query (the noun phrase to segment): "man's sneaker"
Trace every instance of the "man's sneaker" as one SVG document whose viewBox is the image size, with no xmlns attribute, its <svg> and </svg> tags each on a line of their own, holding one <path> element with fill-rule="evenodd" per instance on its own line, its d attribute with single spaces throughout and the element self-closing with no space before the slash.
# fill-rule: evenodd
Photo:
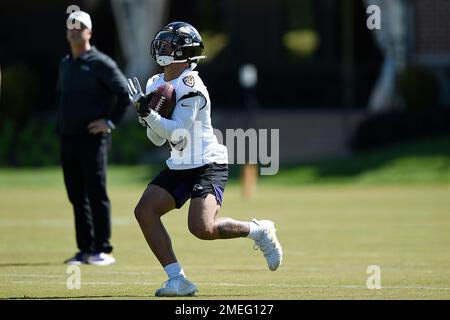
<svg viewBox="0 0 450 320">
<path fill-rule="evenodd" d="M 104 253 L 98 253 L 90 256 L 89 257 L 87 262 L 90 264 L 100 266 L 104 266 L 114 264 L 116 261 L 114 257 L 110 254 Z"/>
<path fill-rule="evenodd" d="M 187 296 L 194 296 L 198 290 L 195 284 L 190 281 L 182 276 L 177 276 L 167 280 L 160 289 L 156 290 L 155 296 L 160 297 L 166 297 Z"/>
<path fill-rule="evenodd" d="M 281 263 L 283 254 L 281 246 L 276 236 L 276 230 L 273 222 L 269 220 L 263 220 L 259 221 L 253 218 L 252 222 L 260 226 L 260 235 L 255 241 L 254 249 L 257 250 L 260 248 L 266 259 L 269 269 L 273 271 L 277 270 Z"/>
<path fill-rule="evenodd" d="M 86 264 L 90 255 L 89 253 L 79 252 L 77 252 L 74 256 L 64 261 L 65 264 L 72 265 L 77 265 Z"/>
</svg>

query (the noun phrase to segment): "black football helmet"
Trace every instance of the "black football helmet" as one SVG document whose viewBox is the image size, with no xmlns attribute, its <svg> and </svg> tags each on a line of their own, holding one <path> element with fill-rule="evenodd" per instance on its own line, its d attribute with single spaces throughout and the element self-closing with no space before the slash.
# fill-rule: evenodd
<svg viewBox="0 0 450 320">
<path fill-rule="evenodd" d="M 159 66 L 166 66 L 175 63 L 193 62 L 197 64 L 200 59 L 206 58 L 202 53 L 204 49 L 204 45 L 201 37 L 197 30 L 190 24 L 183 22 L 172 22 L 162 28 L 155 36 L 151 44 L 151 55 L 156 61 Z"/>
</svg>

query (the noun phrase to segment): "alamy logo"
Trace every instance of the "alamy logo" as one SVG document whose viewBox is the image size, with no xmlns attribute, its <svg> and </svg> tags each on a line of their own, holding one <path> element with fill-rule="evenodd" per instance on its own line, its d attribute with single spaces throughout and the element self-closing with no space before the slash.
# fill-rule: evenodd
<svg viewBox="0 0 450 320">
<path fill-rule="evenodd" d="M 67 29 L 70 30 L 77 29 L 81 29 L 81 25 L 80 22 L 74 19 L 71 19 L 66 22 Z M 70 15 L 71 14 L 74 12 L 81 11 L 80 7 L 76 5 L 71 5 L 67 7 L 66 12 L 66 13 Z"/>
<path fill-rule="evenodd" d="M 66 273 L 69 274 L 69 275 L 66 281 L 66 283 L 67 289 L 71 290 L 76 289 L 80 289 L 81 287 L 81 271 L 80 267 L 75 265 L 67 266 Z"/>
<path fill-rule="evenodd" d="M 227 146 L 228 158 L 228 164 L 261 164 L 260 175 L 276 175 L 279 169 L 279 129 L 258 129 L 251 128 L 246 130 L 240 129 L 225 129 L 225 136 L 219 129 L 214 129 L 214 133 L 219 143 Z M 173 145 L 180 141 L 184 142 L 182 148 L 173 147 L 172 152 L 172 159 L 175 164 L 201 164 L 202 158 L 192 156 L 204 154 L 202 138 L 202 121 L 195 121 L 193 125 L 193 134 L 188 130 L 183 128 L 177 129 L 172 132 L 171 139 Z M 173 153 L 178 150 L 178 154 Z"/>
<path fill-rule="evenodd" d="M 367 269 L 367 274 L 371 274 L 368 278 L 366 282 L 366 284 L 368 289 L 381 289 L 381 268 L 377 265 L 369 265 Z"/>
<path fill-rule="evenodd" d="M 367 18 L 367 20 L 366 24 L 368 29 L 371 30 L 377 29 L 377 30 L 381 29 L 381 10 L 379 6 L 375 5 L 371 5 L 367 8 L 366 13 L 371 15 Z"/>
</svg>

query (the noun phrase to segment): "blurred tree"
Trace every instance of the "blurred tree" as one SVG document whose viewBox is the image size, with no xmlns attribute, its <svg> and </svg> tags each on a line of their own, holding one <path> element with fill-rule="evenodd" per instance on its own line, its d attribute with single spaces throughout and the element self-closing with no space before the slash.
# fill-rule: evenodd
<svg viewBox="0 0 450 320">
<path fill-rule="evenodd" d="M 37 97 L 39 90 L 39 81 L 33 70 L 20 63 L 6 66 L 3 70 L 2 79 L 0 109 L 0 128 L 6 129 L 10 138 L 2 143 L 6 144 L 2 146 L 3 153 L 5 153 L 7 158 L 5 162 L 14 165 L 19 165 L 17 155 L 19 148 L 19 140 L 20 133 L 30 116 L 36 110 Z"/>
<path fill-rule="evenodd" d="M 0 121 L 7 119 L 11 119 L 16 125 L 24 122 L 28 119 L 30 114 L 35 110 L 35 103 L 38 92 L 39 83 L 38 79 L 33 71 L 25 65 L 19 63 L 11 65 L 5 67 L 3 71 L 3 82 L 1 87 L 0 116 Z"/>
</svg>

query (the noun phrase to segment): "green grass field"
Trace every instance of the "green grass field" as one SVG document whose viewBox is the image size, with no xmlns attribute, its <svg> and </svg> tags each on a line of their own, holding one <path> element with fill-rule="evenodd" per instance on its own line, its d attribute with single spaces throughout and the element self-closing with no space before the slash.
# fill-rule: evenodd
<svg viewBox="0 0 450 320">
<path fill-rule="evenodd" d="M 281 171 L 279 177 L 262 181 L 254 198 L 249 201 L 242 200 L 239 185 L 233 181 L 227 189 L 222 214 L 245 220 L 253 218 L 271 218 L 276 222 L 279 237 L 284 249 L 284 263 L 277 272 L 269 272 L 261 252 L 252 250 L 253 243 L 247 239 L 204 241 L 194 238 L 187 229 L 187 206 L 166 216 L 164 220 L 171 235 L 177 255 L 187 274 L 199 287 L 198 299 L 450 299 L 450 184 L 446 179 L 433 182 L 425 172 L 425 180 L 397 177 L 396 181 L 361 179 L 361 175 L 354 175 L 343 183 L 283 183 L 285 172 Z M 67 273 L 62 261 L 76 251 L 72 213 L 66 196 L 59 168 L 36 170 L 0 170 L 0 298 L 28 299 L 154 299 L 153 293 L 165 279 L 165 274 L 148 248 L 133 215 L 133 209 L 152 172 L 141 167 L 112 167 L 109 172 L 109 191 L 113 206 L 113 243 L 118 264 L 107 267 L 81 266 L 81 289 L 68 290 L 66 286 Z M 369 290 L 366 285 L 367 269 L 371 264 L 381 267 L 381 290 Z M 386 171 L 392 171 L 399 159 L 394 160 L 374 169 L 381 178 Z M 431 157 L 427 162 L 418 162 L 422 171 L 436 170 Z M 299 168 L 298 176 L 304 176 L 312 167 Z M 376 177 L 375 172 L 366 171 L 362 175 Z M 444 173 L 448 175 L 448 167 L 439 166 Z M 290 178 L 295 174 L 289 169 Z"/>
</svg>

